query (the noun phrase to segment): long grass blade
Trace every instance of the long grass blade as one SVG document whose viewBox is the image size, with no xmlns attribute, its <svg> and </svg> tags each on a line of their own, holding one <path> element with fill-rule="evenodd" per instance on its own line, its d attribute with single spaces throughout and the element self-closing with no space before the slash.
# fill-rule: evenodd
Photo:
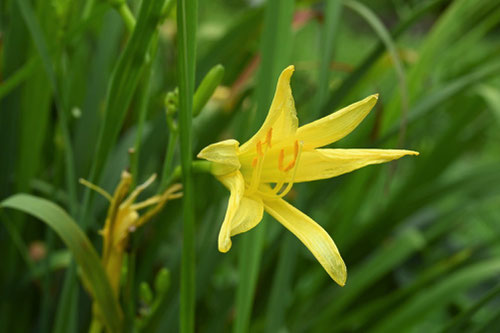
<svg viewBox="0 0 500 333">
<path fill-rule="evenodd" d="M 25 194 L 19 194 L 8 198 L 0 203 L 0 207 L 15 209 L 31 215 L 41 220 L 54 230 L 62 239 L 74 256 L 76 261 L 81 267 L 86 285 L 98 304 L 102 315 L 102 319 L 108 329 L 112 332 L 122 332 L 122 315 L 121 310 L 116 298 L 114 296 L 108 280 L 96 251 L 82 230 L 68 214 L 62 209 L 48 200 Z"/>
</svg>

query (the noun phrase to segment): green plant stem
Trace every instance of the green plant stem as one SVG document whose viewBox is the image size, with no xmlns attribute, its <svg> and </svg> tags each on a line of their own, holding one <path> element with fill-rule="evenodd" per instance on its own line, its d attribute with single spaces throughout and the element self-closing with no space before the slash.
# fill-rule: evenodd
<svg viewBox="0 0 500 333">
<path fill-rule="evenodd" d="M 123 1 L 117 8 L 117 10 L 122 18 L 129 33 L 132 33 L 135 27 L 136 23 L 135 17 L 133 15 L 129 7 L 125 1 Z"/>
<path fill-rule="evenodd" d="M 194 218 L 194 197 L 191 172 L 192 150 L 192 125 L 193 103 L 195 71 L 195 48 L 197 17 L 197 0 L 179 0 L 177 4 L 178 53 L 177 60 L 177 67 L 179 82 L 179 125 L 181 162 L 183 177 L 183 238 L 181 272 L 180 303 L 180 332 L 185 333 L 194 332 L 195 312 L 195 241 Z"/>
<path fill-rule="evenodd" d="M 174 178 L 174 173 L 171 176 L 173 159 L 177 142 L 178 136 L 178 132 L 171 129 L 169 132 L 169 136 L 167 145 L 165 158 L 162 173 L 161 184 L 159 188 L 159 192 L 163 192 L 169 184 Z"/>
<path fill-rule="evenodd" d="M 131 157 L 131 166 L 130 164 L 133 184 L 136 184 L 138 177 L 139 163 L 142 139 L 142 135 L 147 116 L 150 97 L 151 89 L 151 78 L 153 74 L 153 70 L 154 60 L 156 56 L 158 43 L 158 32 L 155 32 L 155 36 L 152 41 L 149 52 L 149 61 L 145 66 L 143 74 L 142 85 L 140 89 L 140 93 L 138 117 L 137 130 L 133 153 Z"/>
<path fill-rule="evenodd" d="M 102 327 L 103 329 L 102 323 L 96 318 L 98 317 L 93 316 L 91 323 L 89 327 L 89 333 L 98 333 L 102 332 Z"/>
<path fill-rule="evenodd" d="M 330 63 L 332 60 L 334 52 L 336 40 L 338 39 L 337 34 L 342 8 L 341 1 L 326 1 L 324 13 L 325 18 L 321 32 L 320 55 L 320 66 L 318 72 L 318 89 L 315 101 L 316 106 L 311 118 L 309 120 L 317 118 L 326 99 L 328 94 L 329 81 L 330 77 Z"/>
</svg>

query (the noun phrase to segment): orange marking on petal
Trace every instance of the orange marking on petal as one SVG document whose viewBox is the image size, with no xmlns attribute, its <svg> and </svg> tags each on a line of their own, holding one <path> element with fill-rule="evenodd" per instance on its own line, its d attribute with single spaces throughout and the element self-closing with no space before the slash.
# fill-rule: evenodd
<svg viewBox="0 0 500 333">
<path fill-rule="evenodd" d="M 299 149 L 299 145 L 297 139 L 294 144 L 294 161 L 295 161 L 298 155 Z"/>
<path fill-rule="evenodd" d="M 252 162 L 252 166 L 254 169 L 257 165 L 258 161 L 258 157 L 255 157 Z"/>
</svg>

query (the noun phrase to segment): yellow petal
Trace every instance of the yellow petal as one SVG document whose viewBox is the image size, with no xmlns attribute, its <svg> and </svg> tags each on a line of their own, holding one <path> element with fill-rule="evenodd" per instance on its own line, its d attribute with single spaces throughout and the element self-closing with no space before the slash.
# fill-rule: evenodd
<svg viewBox="0 0 500 333">
<path fill-rule="evenodd" d="M 234 172 L 240 168 L 240 163 L 238 157 L 238 150 L 239 142 L 233 139 L 222 141 L 210 145 L 204 148 L 196 157 L 204 159 L 213 162 L 211 171 L 214 175 L 219 176 L 228 174 Z"/>
<path fill-rule="evenodd" d="M 318 149 L 310 151 L 306 151 L 302 153 L 295 175 L 293 182 L 304 182 L 335 177 L 369 165 L 383 163 L 400 158 L 406 155 L 418 155 L 419 153 L 414 151 L 406 150 L 376 149 Z M 278 168 L 270 164 L 265 166 L 262 172 L 261 182 L 277 182 L 283 178 L 283 173 L 278 170 Z M 293 172 L 289 172 L 286 176 L 286 181 L 292 181 Z"/>
<path fill-rule="evenodd" d="M 231 224 L 234 217 L 240 205 L 241 200 L 244 194 L 245 186 L 243 177 L 239 171 L 234 172 L 234 173 L 218 178 L 230 191 L 230 197 L 228 203 L 228 205 L 223 223 L 219 233 L 218 242 L 218 247 L 219 251 L 224 253 L 230 250 L 232 243 L 230 238 L 231 234 Z"/>
<path fill-rule="evenodd" d="M 311 252 L 335 282 L 344 287 L 347 276 L 346 267 L 335 244 L 332 239 L 324 229 L 309 217 L 282 199 L 266 200 L 264 202 L 266 211 L 282 224 L 304 243 Z"/>
<path fill-rule="evenodd" d="M 297 131 L 297 140 L 303 141 L 304 149 L 321 147 L 337 141 L 346 136 L 356 128 L 359 124 L 367 115 L 376 103 L 378 98 L 378 93 L 363 99 L 327 116 L 300 127 Z"/>
<path fill-rule="evenodd" d="M 298 125 L 298 121 L 296 113 L 294 101 L 290 85 L 290 79 L 294 71 L 294 66 L 292 65 L 283 70 L 279 78 L 273 100 L 267 116 L 262 126 L 253 137 L 240 147 L 240 151 L 242 154 L 254 150 L 258 141 L 264 142 L 272 127 L 272 141 L 278 141 L 285 140 L 296 133 Z"/>
<path fill-rule="evenodd" d="M 261 199 L 252 197 L 244 196 L 241 200 L 240 205 L 231 223 L 231 236 L 245 232 L 251 229 L 257 225 L 262 219 L 263 215 L 263 203 Z"/>
</svg>

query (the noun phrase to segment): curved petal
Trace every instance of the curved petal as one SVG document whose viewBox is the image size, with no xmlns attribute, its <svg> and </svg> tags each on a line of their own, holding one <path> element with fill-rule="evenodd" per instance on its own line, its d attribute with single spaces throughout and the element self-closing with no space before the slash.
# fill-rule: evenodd
<svg viewBox="0 0 500 333">
<path fill-rule="evenodd" d="M 232 221 L 236 214 L 240 206 L 241 200 L 244 194 L 245 186 L 243 177 L 239 171 L 237 171 L 226 176 L 217 178 L 230 190 L 230 196 L 224 220 L 219 233 L 218 242 L 218 247 L 219 251 L 224 253 L 229 251 L 231 247 L 232 243 L 230 238 L 231 234 L 231 225 Z"/>
<path fill-rule="evenodd" d="M 254 150 L 258 141 L 264 142 L 272 127 L 272 137 L 273 141 L 285 139 L 295 134 L 298 126 L 298 121 L 296 113 L 294 101 L 290 85 L 290 79 L 294 71 L 294 66 L 292 65 L 283 70 L 279 78 L 273 100 L 267 116 L 263 124 L 254 136 L 241 146 L 240 150 L 242 154 Z"/>
<path fill-rule="evenodd" d="M 315 150 L 303 152 L 296 170 L 294 179 L 292 181 L 293 171 L 285 175 L 273 166 L 265 167 L 262 172 L 261 181 L 266 182 L 277 182 L 281 180 L 285 177 L 286 181 L 303 182 L 331 178 L 356 170 L 369 165 L 384 163 L 393 160 L 398 159 L 406 155 L 418 155 L 419 153 L 414 151 L 406 150 L 376 149 L 317 149 Z"/>
<path fill-rule="evenodd" d="M 247 231 L 253 228 L 262 220 L 264 207 L 261 199 L 245 196 L 241 200 L 240 205 L 231 223 L 231 236 L 233 236 Z"/>
<path fill-rule="evenodd" d="M 327 116 L 300 127 L 297 131 L 297 140 L 303 141 L 304 149 L 321 147 L 337 141 L 346 136 L 356 128 L 367 115 L 376 103 L 378 99 L 378 93 L 363 99 Z"/>
<path fill-rule="evenodd" d="M 282 199 L 264 201 L 266 211 L 282 224 L 303 242 L 335 282 L 344 287 L 346 281 L 347 275 L 346 267 L 335 244 L 332 239 L 324 229 L 309 217 Z"/>
<path fill-rule="evenodd" d="M 239 146 L 239 142 L 233 139 L 231 139 L 218 142 L 210 145 L 204 148 L 196 157 L 207 160 L 213 162 L 211 171 L 215 176 L 225 175 L 235 171 L 239 169 L 241 165 L 238 156 Z"/>
</svg>

